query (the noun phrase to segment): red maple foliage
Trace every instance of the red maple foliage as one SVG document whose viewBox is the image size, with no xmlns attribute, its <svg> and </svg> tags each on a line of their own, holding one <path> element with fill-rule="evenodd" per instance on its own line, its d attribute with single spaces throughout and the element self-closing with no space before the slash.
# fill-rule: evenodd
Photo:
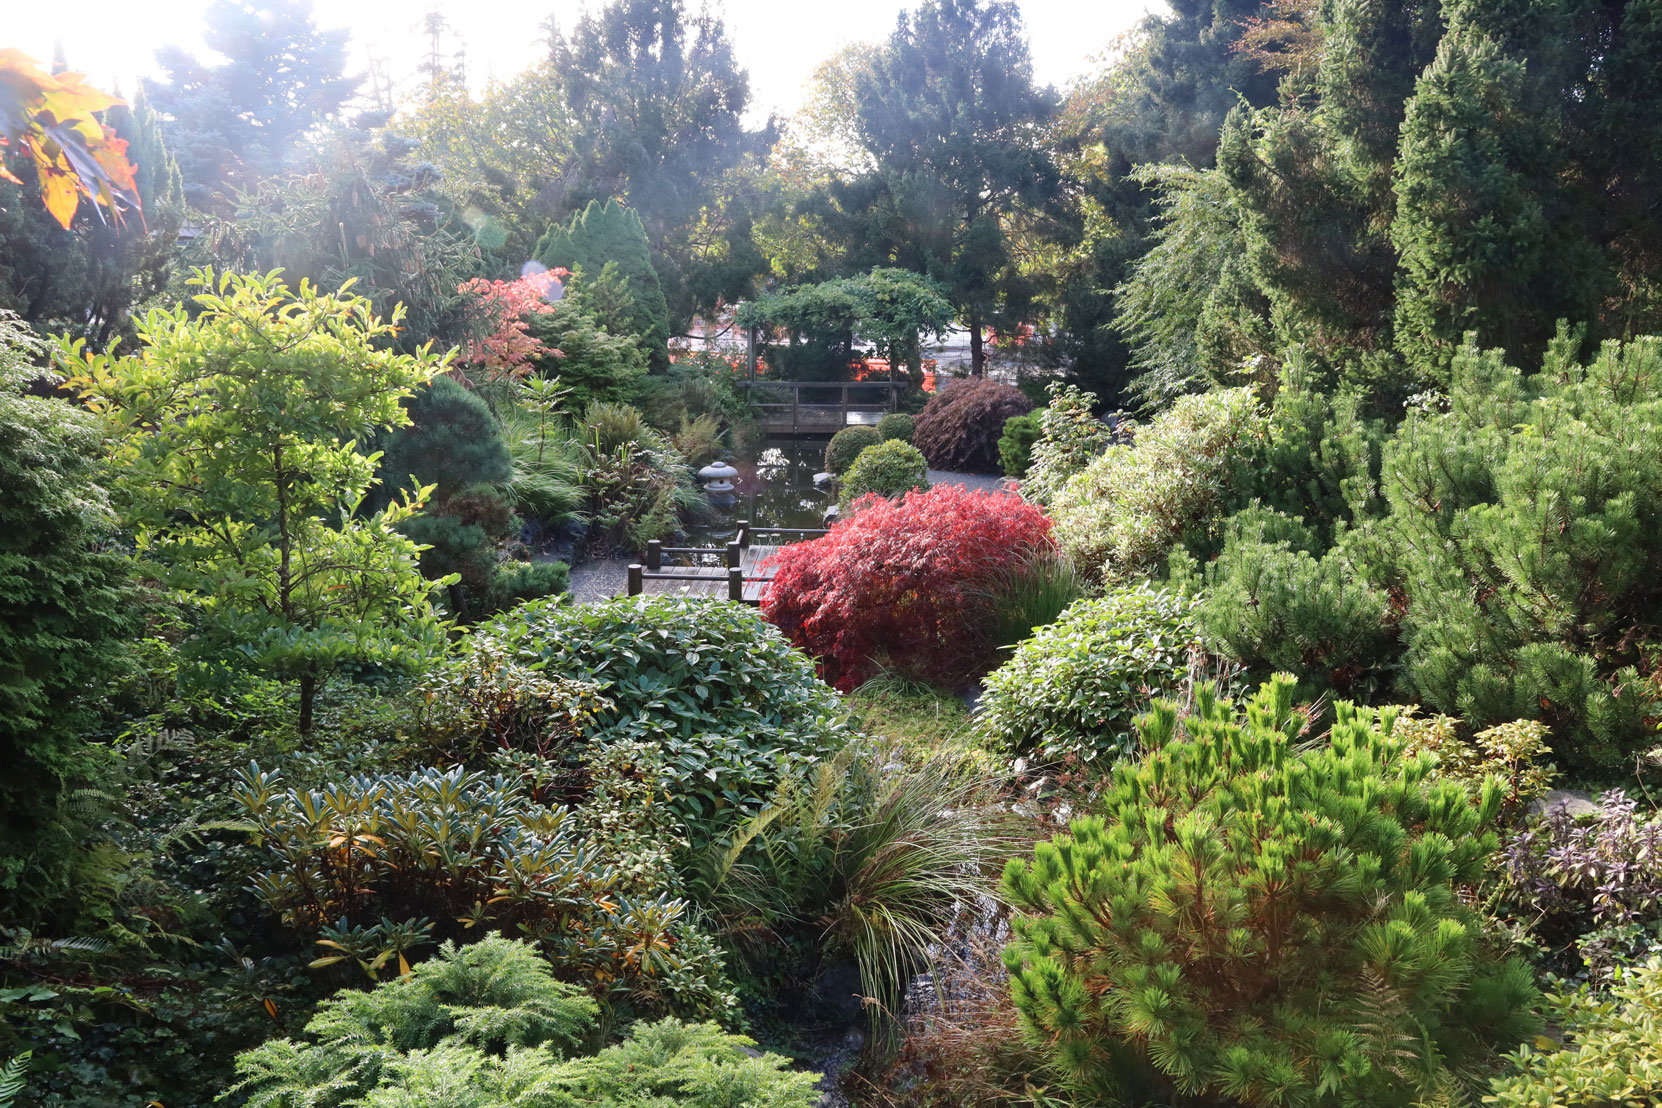
<svg viewBox="0 0 1662 1108">
<path fill-rule="evenodd" d="M 486 335 L 468 344 L 460 359 L 482 367 L 493 377 L 521 377 L 528 371 L 528 362 L 533 358 L 546 355 L 563 356 L 559 350 L 550 347 L 529 333 L 528 316 L 554 313 L 556 305 L 549 300 L 552 289 L 568 272 L 562 268 L 537 272 L 512 281 L 473 279 L 458 286 L 458 291 L 476 296 L 475 309 L 482 319 Z"/>
<path fill-rule="evenodd" d="M 997 571 L 1032 549 L 1052 549 L 1051 522 L 1039 509 L 1014 494 L 942 485 L 890 501 L 871 495 L 856 502 L 851 516 L 835 525 L 827 536 L 786 547 L 766 563 L 777 570 L 763 600 L 763 614 L 800 648 L 819 660 L 822 676 L 840 689 L 851 690 L 878 672 L 881 663 L 904 674 L 953 688 L 988 671 L 996 652 L 974 632 L 988 583 Z"/>
</svg>

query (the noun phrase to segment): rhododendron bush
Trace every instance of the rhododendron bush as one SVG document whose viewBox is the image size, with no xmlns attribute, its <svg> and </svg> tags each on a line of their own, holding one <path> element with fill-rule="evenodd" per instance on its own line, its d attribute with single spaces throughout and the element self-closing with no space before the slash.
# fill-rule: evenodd
<svg viewBox="0 0 1662 1108">
<path fill-rule="evenodd" d="M 547 355 L 558 357 L 562 354 L 529 333 L 529 316 L 551 314 L 556 310 L 552 294 L 568 271 L 553 269 L 529 274 L 513 281 L 473 279 L 458 286 L 458 292 L 476 296 L 475 308 L 485 333 L 466 347 L 462 354 L 463 361 L 482 367 L 493 376 L 522 377 L 527 373 L 529 360 Z"/>
<path fill-rule="evenodd" d="M 950 687 L 984 673 L 994 661 L 995 648 L 974 631 L 996 572 L 1029 550 L 1053 548 L 1048 517 L 1014 494 L 944 485 L 890 502 L 874 495 L 856 501 L 853 514 L 820 539 L 787 547 L 769 561 L 777 570 L 763 602 L 763 612 L 794 644 L 819 660 L 825 680 L 849 691 L 884 667 Z"/>
</svg>

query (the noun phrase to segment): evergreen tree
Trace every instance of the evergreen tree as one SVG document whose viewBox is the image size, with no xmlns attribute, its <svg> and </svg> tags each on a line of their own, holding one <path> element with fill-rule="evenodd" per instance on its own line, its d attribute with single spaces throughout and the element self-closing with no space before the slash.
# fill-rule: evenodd
<svg viewBox="0 0 1662 1108">
<path fill-rule="evenodd" d="M 669 308 L 651 256 L 648 238 L 639 214 L 615 200 L 593 201 L 566 225 L 553 225 L 536 244 L 536 259 L 544 265 L 575 271 L 575 285 L 602 283 L 618 278 L 626 283 L 622 291 L 627 307 L 627 330 L 613 332 L 621 337 L 637 338 L 654 371 L 660 372 L 668 366 Z"/>
<path fill-rule="evenodd" d="M 1012 257 L 1012 220 L 1020 212 L 1061 217 L 1058 171 L 1042 137 L 1057 108 L 1053 92 L 1033 85 L 1031 62 L 1017 6 L 1001 0 L 928 0 L 900 18 L 896 29 L 869 68 L 856 76 L 857 119 L 862 143 L 879 168 L 865 191 L 867 210 L 879 226 L 893 264 L 923 272 L 943 283 L 970 334 L 973 373 L 985 372 L 984 327 L 1022 322 L 1034 293 Z"/>
<path fill-rule="evenodd" d="M 106 547 L 116 524 L 99 481 L 100 437 L 95 423 L 60 399 L 30 394 L 43 375 L 32 363 L 45 352 L 16 318 L 0 313 L 0 756 L 7 768 L 0 776 L 0 889 L 15 890 L 24 876 L 55 878 L 51 845 L 55 811 L 67 784 L 83 778 L 97 763 L 85 736 L 97 722 L 87 700 L 120 669 L 124 642 L 137 632 L 127 559 Z"/>
<path fill-rule="evenodd" d="M 751 240 L 751 215 L 746 198 L 729 189 L 728 177 L 748 157 L 761 157 L 772 142 L 771 130 L 748 131 L 741 120 L 750 102 L 748 74 L 737 64 L 722 20 L 707 10 L 689 19 L 682 0 L 614 0 L 597 14 L 584 14 L 569 35 L 553 34 L 550 46 L 551 65 L 564 78 L 576 152 L 566 172 L 562 209 L 580 213 L 592 202 L 620 198 L 642 221 L 675 330 L 683 329 L 695 313 L 747 294 L 752 276 L 767 269 Z"/>
<path fill-rule="evenodd" d="M 346 75 L 348 31 L 318 29 L 312 15 L 312 0 L 263 0 L 253 5 L 234 0 L 216 0 L 207 10 L 203 40 L 209 49 L 227 59 L 219 64 L 205 63 L 178 47 L 164 47 L 156 56 L 165 78 L 144 82 L 144 92 L 166 121 L 165 134 L 182 170 L 187 201 L 198 210 L 227 212 L 238 190 L 247 190 L 282 168 L 305 132 L 335 115 L 356 90 L 361 78 Z"/>
</svg>

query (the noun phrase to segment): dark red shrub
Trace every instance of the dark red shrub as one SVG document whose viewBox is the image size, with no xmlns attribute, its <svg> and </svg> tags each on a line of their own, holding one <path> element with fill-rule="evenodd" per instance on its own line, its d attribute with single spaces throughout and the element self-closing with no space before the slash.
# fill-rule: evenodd
<svg viewBox="0 0 1662 1108">
<path fill-rule="evenodd" d="M 769 561 L 777 570 L 763 604 L 763 613 L 797 646 L 819 660 L 824 679 L 846 691 L 877 673 L 879 661 L 905 674 L 951 688 L 986 673 L 996 659 L 996 649 L 974 632 L 990 579 L 1028 550 L 1052 548 L 1051 522 L 1040 510 L 1014 494 L 944 485 L 925 491 L 914 490 L 895 502 L 871 495 L 855 502 L 853 514 L 820 539 L 787 547 Z"/>
<path fill-rule="evenodd" d="M 964 472 L 996 474 L 1002 472 L 998 444 L 1006 419 L 1032 410 L 1033 403 L 1015 388 L 985 379 L 952 382 L 931 398 L 916 420 L 912 443 L 923 453 L 931 468 Z"/>
</svg>

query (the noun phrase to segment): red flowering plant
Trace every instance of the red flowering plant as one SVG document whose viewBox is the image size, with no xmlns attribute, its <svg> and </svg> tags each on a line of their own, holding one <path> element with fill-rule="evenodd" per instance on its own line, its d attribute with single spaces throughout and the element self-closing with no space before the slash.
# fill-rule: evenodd
<svg viewBox="0 0 1662 1108">
<path fill-rule="evenodd" d="M 458 286 L 458 292 L 475 296 L 475 312 L 483 333 L 464 347 L 460 361 L 480 367 L 493 379 L 525 377 L 529 372 L 529 361 L 542 356 L 563 357 L 562 353 L 529 334 L 529 316 L 552 314 L 555 310 L 555 291 L 569 271 L 557 268 L 528 274 L 514 281 L 473 279 Z"/>
<path fill-rule="evenodd" d="M 847 692 L 877 673 L 881 665 L 943 687 L 956 687 L 986 672 L 996 660 L 996 647 L 975 631 L 988 603 L 989 586 L 1001 570 L 1031 551 L 1054 549 L 1049 518 L 1015 494 L 943 484 L 890 502 L 873 494 L 855 502 L 852 514 L 819 539 L 786 547 L 766 563 L 776 571 L 763 599 L 763 613 L 798 647 L 818 659 L 824 679 Z"/>
</svg>

